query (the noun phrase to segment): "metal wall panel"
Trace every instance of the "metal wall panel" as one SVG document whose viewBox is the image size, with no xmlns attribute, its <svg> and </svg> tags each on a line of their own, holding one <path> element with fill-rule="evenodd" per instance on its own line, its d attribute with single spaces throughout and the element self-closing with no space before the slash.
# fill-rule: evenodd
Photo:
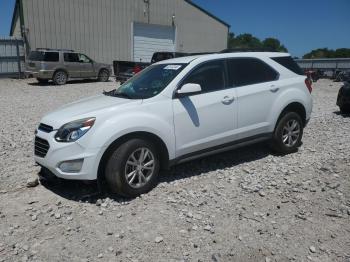
<svg viewBox="0 0 350 262">
<path fill-rule="evenodd" d="M 0 38 L 0 77 L 23 77 L 24 61 L 24 45 L 23 40 L 18 38 L 12 37 L 5 38 Z"/>
<path fill-rule="evenodd" d="M 170 26 L 176 27 L 176 51 L 191 52 L 199 52 L 218 51 L 227 48 L 227 41 L 228 27 L 184 0 L 150 0 L 149 12 L 144 0 L 23 0 L 24 25 L 28 31 L 27 35 L 31 50 L 40 47 L 74 49 L 85 53 L 92 58 L 98 61 L 110 63 L 114 60 L 133 60 L 133 23 L 146 23 Z"/>
</svg>

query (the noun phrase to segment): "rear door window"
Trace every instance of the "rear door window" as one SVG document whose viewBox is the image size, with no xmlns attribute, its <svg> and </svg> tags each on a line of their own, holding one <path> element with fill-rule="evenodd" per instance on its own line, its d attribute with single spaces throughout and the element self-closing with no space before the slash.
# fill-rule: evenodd
<svg viewBox="0 0 350 262">
<path fill-rule="evenodd" d="M 295 73 L 299 75 L 304 75 L 304 74 L 302 70 L 296 62 L 290 56 L 287 56 L 283 57 L 272 57 L 271 59 L 278 63 L 284 67 Z"/>
<path fill-rule="evenodd" d="M 229 85 L 238 87 L 241 86 L 249 85 L 267 82 L 274 81 L 278 79 L 278 73 L 272 68 L 264 62 L 258 59 L 254 58 L 233 58 L 228 60 L 228 65 Z"/>
<path fill-rule="evenodd" d="M 31 51 L 29 55 L 29 60 L 34 61 L 54 62 L 58 62 L 59 60 L 59 54 L 58 52 L 54 52 L 36 51 Z"/>
<path fill-rule="evenodd" d="M 64 61 L 67 62 L 74 62 L 79 63 L 79 57 L 77 53 L 64 53 Z"/>
<path fill-rule="evenodd" d="M 223 60 L 219 60 L 215 61 L 212 61 L 204 63 L 200 65 L 191 72 L 189 76 L 186 77 L 182 85 L 189 83 L 194 83 L 200 85 L 202 89 L 202 93 L 204 93 L 221 90 L 225 88 L 225 65 Z"/>
</svg>

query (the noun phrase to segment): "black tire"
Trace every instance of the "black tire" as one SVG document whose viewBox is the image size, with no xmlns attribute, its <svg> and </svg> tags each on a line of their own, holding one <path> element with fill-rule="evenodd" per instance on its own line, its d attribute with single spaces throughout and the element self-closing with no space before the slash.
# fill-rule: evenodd
<svg viewBox="0 0 350 262">
<path fill-rule="evenodd" d="M 303 133 L 303 129 L 304 125 L 300 115 L 294 112 L 287 112 L 282 115 L 278 121 L 275 129 L 273 134 L 271 146 L 274 151 L 281 154 L 289 154 L 297 151 L 297 149 L 301 144 Z M 293 127 L 294 123 L 298 123 L 294 130 Z M 296 136 L 297 130 L 299 131 L 297 138 Z M 288 129 L 293 130 L 289 132 Z"/>
<path fill-rule="evenodd" d="M 47 79 L 46 79 L 37 78 L 37 81 L 41 84 L 46 84 L 50 81 Z"/>
<path fill-rule="evenodd" d="M 160 167 L 159 154 L 156 146 L 152 143 L 142 139 L 132 139 L 122 144 L 112 152 L 107 162 L 105 170 L 105 176 L 109 189 L 114 193 L 127 197 L 135 197 L 148 192 L 155 186 L 159 173 Z M 133 162 L 131 156 L 133 155 L 137 157 L 138 152 L 143 149 L 147 149 L 151 154 L 148 153 L 150 158 L 146 160 L 150 163 L 149 159 L 153 158 L 153 171 L 148 175 L 142 177 L 147 177 L 147 181 L 144 180 L 143 185 L 139 183 L 141 178 L 138 169 L 140 167 L 135 167 L 136 171 L 128 168 L 134 168 L 128 163 Z M 131 178 L 129 182 L 128 181 L 127 174 L 131 175 L 133 172 L 137 172 Z M 143 175 L 149 171 L 142 170 Z M 138 160 L 142 158 L 139 154 L 140 158 Z M 133 182 L 136 185 L 132 185 Z"/>
<path fill-rule="evenodd" d="M 343 114 L 349 114 L 350 112 L 350 106 L 346 107 L 347 106 L 340 106 L 342 107 L 338 107 L 340 108 L 340 112 Z"/>
<path fill-rule="evenodd" d="M 55 72 L 53 78 L 53 82 L 57 85 L 65 85 L 67 83 L 68 77 L 67 73 L 66 72 L 62 70 L 59 70 Z"/>
<path fill-rule="evenodd" d="M 107 82 L 109 80 L 110 74 L 108 70 L 106 69 L 101 69 L 98 75 L 98 81 L 103 82 Z"/>
</svg>

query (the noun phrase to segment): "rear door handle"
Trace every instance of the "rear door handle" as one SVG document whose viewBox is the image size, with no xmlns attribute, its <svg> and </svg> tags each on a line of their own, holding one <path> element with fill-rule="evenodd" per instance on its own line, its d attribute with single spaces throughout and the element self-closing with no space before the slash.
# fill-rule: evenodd
<svg viewBox="0 0 350 262">
<path fill-rule="evenodd" d="M 222 99 L 222 103 L 225 104 L 229 104 L 233 102 L 234 101 L 234 97 L 226 96 Z"/>
</svg>

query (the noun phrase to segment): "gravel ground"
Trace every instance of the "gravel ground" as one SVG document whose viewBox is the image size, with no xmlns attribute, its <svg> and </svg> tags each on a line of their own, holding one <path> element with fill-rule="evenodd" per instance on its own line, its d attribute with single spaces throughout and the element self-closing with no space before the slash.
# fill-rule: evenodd
<svg viewBox="0 0 350 262">
<path fill-rule="evenodd" d="M 123 199 L 113 196 L 93 197 L 96 187 L 78 182 L 63 182 L 55 184 L 43 184 L 30 188 L 25 187 L 27 179 L 37 175 L 39 168 L 33 162 L 33 141 L 35 127 L 46 112 L 72 100 L 112 89 L 117 83 L 75 82 L 62 87 L 37 85 L 33 80 L 11 80 L 1 79 L 0 84 L 0 157 L 0 261 L 291 261 L 350 261 L 350 118 L 339 114 L 335 102 L 340 84 L 322 80 L 314 84 L 314 110 L 311 121 L 305 131 L 303 145 L 297 153 L 285 156 L 273 156 L 264 143 L 181 165 L 161 177 L 159 185 L 152 192 L 132 200 Z"/>
</svg>

